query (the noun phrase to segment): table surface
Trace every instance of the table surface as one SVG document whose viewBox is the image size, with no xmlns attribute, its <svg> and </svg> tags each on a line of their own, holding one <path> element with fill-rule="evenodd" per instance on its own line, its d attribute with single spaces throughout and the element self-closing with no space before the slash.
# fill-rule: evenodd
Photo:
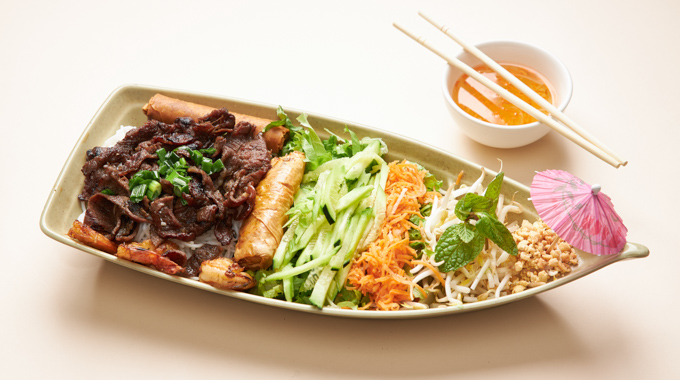
<svg viewBox="0 0 680 380">
<path fill-rule="evenodd" d="M 680 138 L 677 119 L 680 55 L 675 43 L 680 36 L 680 2 L 669 0 L 594 2 L 589 0 L 445 1 L 346 1 L 332 5 L 314 1 L 169 1 L 63 2 L 5 0 L 0 15 L 0 92 L 2 174 L 2 259 L 6 269 L 0 279 L 0 372 L 15 378 L 109 378 L 161 376 L 174 378 L 258 376 L 284 378 L 451 378 L 486 379 L 497 375 L 508 378 L 671 378 L 680 376 L 677 279 L 680 261 L 673 237 L 677 232 L 678 203 L 673 193 L 680 187 L 674 158 Z M 240 98 L 304 110 L 388 130 L 417 139 L 497 171 L 500 161 L 507 176 L 529 185 L 536 170 L 563 169 L 602 186 L 628 227 L 628 240 L 649 246 L 650 257 L 617 263 L 563 287 L 512 304 L 476 312 L 422 320 L 360 320 L 326 317 L 262 306 L 175 284 L 121 267 L 53 241 L 40 231 L 38 219 L 56 178 L 79 135 L 110 92 L 128 82 Z M 440 88 L 445 63 L 391 26 L 396 20 L 436 39 L 436 31 L 416 15 L 419 9 L 438 17 L 471 43 L 501 39 L 526 41 L 548 49 L 565 63 L 573 76 L 574 92 L 566 113 L 631 161 L 627 166 L 616 170 L 553 132 L 525 148 L 502 150 L 479 145 L 463 135 L 447 114 Z"/>
</svg>

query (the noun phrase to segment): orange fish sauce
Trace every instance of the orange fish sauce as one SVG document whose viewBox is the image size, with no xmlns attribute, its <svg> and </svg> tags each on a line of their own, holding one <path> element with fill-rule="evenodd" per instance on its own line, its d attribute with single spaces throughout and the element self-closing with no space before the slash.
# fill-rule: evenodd
<svg viewBox="0 0 680 380">
<path fill-rule="evenodd" d="M 455 83 L 452 92 L 453 99 L 465 112 L 478 119 L 491 123 L 501 125 L 520 125 L 535 122 L 536 119 L 464 73 Z M 498 63 L 503 67 L 549 102 L 553 103 L 554 88 L 544 76 L 532 69 L 516 64 Z M 545 110 L 534 102 L 503 78 L 485 65 L 481 65 L 473 68 L 492 81 L 509 91 L 534 107 L 547 114 Z"/>
</svg>

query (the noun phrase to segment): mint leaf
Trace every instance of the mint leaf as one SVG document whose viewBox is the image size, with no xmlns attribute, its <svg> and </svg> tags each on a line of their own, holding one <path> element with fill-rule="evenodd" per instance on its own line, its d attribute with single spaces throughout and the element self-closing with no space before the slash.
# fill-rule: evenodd
<svg viewBox="0 0 680 380">
<path fill-rule="evenodd" d="M 474 226 L 471 225 L 466 223 L 462 223 L 457 225 L 460 227 L 456 227 L 456 232 L 460 238 L 465 244 L 469 243 L 474 239 L 476 235 Z"/>
<path fill-rule="evenodd" d="M 487 187 L 485 191 L 484 196 L 492 200 L 492 204 L 488 210 L 495 216 L 495 210 L 497 206 L 502 184 L 504 177 L 504 173 L 501 171 Z"/>
<path fill-rule="evenodd" d="M 486 212 L 478 212 L 477 215 L 479 219 L 476 224 L 476 231 L 481 235 L 497 244 L 500 248 L 512 255 L 517 255 L 518 251 L 517 246 L 512 235 L 506 227 L 501 222 L 497 220 L 495 216 Z"/>
<path fill-rule="evenodd" d="M 504 177 L 504 172 L 500 172 L 489 184 L 486 189 L 484 195 L 486 197 L 497 200 L 500 194 L 500 191 Z"/>
<path fill-rule="evenodd" d="M 483 196 L 473 193 L 468 193 L 457 203 L 454 211 L 456 215 L 463 223 L 456 224 L 447 228 L 440 238 L 435 249 L 435 259 L 443 262 L 439 268 L 443 273 L 459 269 L 475 259 L 483 249 L 487 239 L 492 241 L 505 251 L 513 255 L 517 255 L 518 251 L 514 238 L 507 228 L 497 218 L 495 211 L 497 206 L 504 174 L 500 172 L 487 187 Z M 468 219 L 476 219 L 474 226 Z"/>
<path fill-rule="evenodd" d="M 447 272 L 459 269 L 475 259 L 483 249 L 485 240 L 482 235 L 475 233 L 475 226 L 468 223 L 462 223 L 451 226 L 445 230 L 438 242 L 435 251 L 435 259 L 438 261 L 444 261 L 438 268 L 443 272 Z"/>
<path fill-rule="evenodd" d="M 492 204 L 492 200 L 486 197 L 473 193 L 468 193 L 457 203 L 454 211 L 456 215 L 461 221 L 465 221 L 469 218 L 471 213 L 486 211 L 490 208 Z"/>
</svg>

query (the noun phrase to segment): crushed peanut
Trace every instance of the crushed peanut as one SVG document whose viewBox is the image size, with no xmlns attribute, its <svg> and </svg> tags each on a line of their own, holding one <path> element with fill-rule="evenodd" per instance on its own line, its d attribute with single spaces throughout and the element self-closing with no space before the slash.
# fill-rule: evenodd
<svg viewBox="0 0 680 380">
<path fill-rule="evenodd" d="M 541 220 L 531 223 L 525 220 L 520 228 L 512 233 L 518 248 L 518 255 L 510 258 L 515 261 L 512 266 L 514 272 L 507 286 L 512 289 L 512 293 L 517 293 L 531 287 L 542 285 L 552 280 L 562 277 L 571 271 L 574 266 L 578 265 L 578 255 L 570 245 L 563 241 Z"/>
</svg>

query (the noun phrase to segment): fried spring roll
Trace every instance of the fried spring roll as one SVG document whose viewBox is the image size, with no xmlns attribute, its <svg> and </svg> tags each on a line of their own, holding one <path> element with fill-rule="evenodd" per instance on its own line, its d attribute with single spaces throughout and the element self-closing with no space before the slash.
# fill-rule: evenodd
<svg viewBox="0 0 680 380">
<path fill-rule="evenodd" d="M 262 181 L 258 184 L 256 200 L 252 213 L 247 217 L 240 228 L 239 237 L 235 250 L 234 259 L 243 267 L 251 270 L 264 269 L 270 267 L 275 252 L 283 236 L 283 227 L 287 220 L 286 213 L 293 204 L 294 198 L 302 180 L 305 165 L 303 153 L 295 151 L 283 157 L 277 157 L 272 160 L 272 167 Z"/>
<path fill-rule="evenodd" d="M 179 117 L 191 117 L 195 123 L 200 118 L 212 112 L 215 108 L 168 97 L 161 94 L 155 94 L 142 109 L 145 114 L 149 117 L 162 122 L 170 124 L 174 122 Z"/>
<path fill-rule="evenodd" d="M 190 117 L 195 121 L 216 109 L 211 107 L 181 100 L 165 96 L 161 94 L 155 94 L 142 109 L 146 116 L 165 123 L 172 123 L 179 117 Z M 281 126 L 272 128 L 263 134 L 264 139 L 268 149 L 275 154 L 281 150 L 289 132 L 287 128 Z M 254 134 L 259 134 L 271 121 L 266 119 L 237 113 L 229 111 L 234 115 L 236 123 L 242 122 L 249 122 L 255 126 L 255 130 Z"/>
</svg>

